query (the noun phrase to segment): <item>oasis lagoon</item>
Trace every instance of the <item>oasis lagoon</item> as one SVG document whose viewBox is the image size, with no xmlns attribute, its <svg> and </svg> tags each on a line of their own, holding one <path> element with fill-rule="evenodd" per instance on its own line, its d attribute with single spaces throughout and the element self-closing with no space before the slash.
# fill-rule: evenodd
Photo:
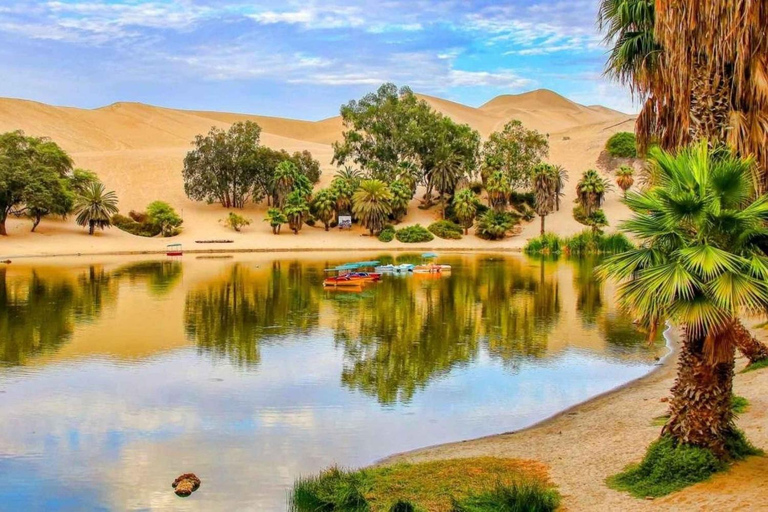
<svg viewBox="0 0 768 512">
<path fill-rule="evenodd" d="M 592 261 L 535 261 L 519 255 L 450 254 L 439 260 L 454 267 L 450 276 L 389 276 L 356 292 L 323 290 L 324 269 L 343 263 L 338 255 L 184 256 L 183 260 L 114 258 L 29 261 L 0 266 L 0 510 L 285 510 L 287 493 L 295 478 L 335 464 L 357 468 L 399 451 L 520 429 L 649 372 L 663 348 L 651 345 L 614 306 L 614 289 L 593 279 Z M 187 500 L 175 497 L 169 484 L 183 472 L 194 472 L 203 480 L 200 490 Z M 379 256 L 383 262 L 418 262 L 418 256 Z"/>
</svg>

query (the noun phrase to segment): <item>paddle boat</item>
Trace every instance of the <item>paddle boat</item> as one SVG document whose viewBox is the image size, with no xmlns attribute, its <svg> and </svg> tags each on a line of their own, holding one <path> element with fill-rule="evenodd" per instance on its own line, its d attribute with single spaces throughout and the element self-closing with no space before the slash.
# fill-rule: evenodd
<svg viewBox="0 0 768 512">
<path fill-rule="evenodd" d="M 413 272 L 423 274 L 425 273 L 430 274 L 443 274 L 451 272 L 451 265 L 445 265 L 437 264 L 432 261 L 437 258 L 437 254 L 433 253 L 426 253 L 421 255 L 424 263 L 413 268 Z"/>
<path fill-rule="evenodd" d="M 389 264 L 375 267 L 375 272 L 380 273 L 397 273 L 395 274 L 412 272 L 415 266 L 416 265 L 410 264 L 405 264 L 395 265 Z"/>
<path fill-rule="evenodd" d="M 353 277 L 346 275 L 339 276 L 331 277 L 325 279 L 323 282 L 323 286 L 326 287 L 337 288 L 341 287 L 358 288 L 362 287 L 366 282 L 363 278 Z"/>
</svg>

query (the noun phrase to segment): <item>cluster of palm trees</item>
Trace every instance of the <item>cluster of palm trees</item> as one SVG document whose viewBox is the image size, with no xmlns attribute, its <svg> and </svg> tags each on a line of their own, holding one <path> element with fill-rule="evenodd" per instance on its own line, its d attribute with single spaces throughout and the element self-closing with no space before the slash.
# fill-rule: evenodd
<svg viewBox="0 0 768 512">
<path fill-rule="evenodd" d="M 626 308 L 653 333 L 667 320 L 678 326 L 682 335 L 677 379 L 672 391 L 669 421 L 662 432 L 676 443 L 709 449 L 722 460 L 732 456 L 729 445 L 737 434 L 730 405 L 736 345 L 755 358 L 766 354 L 739 321 L 744 311 L 765 311 L 768 306 L 768 256 L 764 241 L 768 239 L 768 198 L 761 194 L 768 175 L 768 51 L 768 10 L 763 2 L 699 1 L 602 0 L 599 21 L 612 48 L 606 68 L 609 75 L 629 86 L 644 104 L 635 129 L 643 151 L 653 142 L 662 148 L 650 149 L 650 184 L 642 191 L 628 193 L 625 201 L 634 214 L 622 227 L 641 241 L 638 248 L 611 258 L 603 268 L 604 274 L 619 281 L 621 299 Z M 631 188 L 628 172 L 617 176 L 621 187 Z"/>
<path fill-rule="evenodd" d="M 564 195 L 563 191 L 565 183 L 567 180 L 567 172 L 560 166 L 556 166 L 549 164 L 539 164 L 534 169 L 532 178 L 535 203 L 535 211 L 540 216 L 541 222 L 541 234 L 545 234 L 545 220 L 548 215 L 559 209 L 560 203 L 560 198 Z"/>
</svg>

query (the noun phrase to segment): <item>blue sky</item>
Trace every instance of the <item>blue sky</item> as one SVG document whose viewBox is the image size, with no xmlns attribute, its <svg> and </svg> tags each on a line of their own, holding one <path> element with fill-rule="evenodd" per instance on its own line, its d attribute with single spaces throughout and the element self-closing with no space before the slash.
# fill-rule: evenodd
<svg viewBox="0 0 768 512">
<path fill-rule="evenodd" d="M 635 110 L 627 91 L 601 77 L 606 54 L 595 24 L 598 0 L 362 0 L 356 1 L 330 0 L 61 0 L 55 1 L 4 0 L 0 1 L 0 96 L 25 98 L 54 104 L 93 108 L 119 101 L 136 101 L 177 108 L 235 111 L 318 120 L 338 114 L 339 105 L 362 95 L 388 80 L 421 92 L 476 106 L 500 94 L 518 93 L 537 88 L 549 88 L 583 104 L 600 104 L 628 112 Z"/>
</svg>

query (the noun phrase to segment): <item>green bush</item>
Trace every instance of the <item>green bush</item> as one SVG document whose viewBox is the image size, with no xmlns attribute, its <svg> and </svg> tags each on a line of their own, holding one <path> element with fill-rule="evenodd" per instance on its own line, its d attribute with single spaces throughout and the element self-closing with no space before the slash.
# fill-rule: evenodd
<svg viewBox="0 0 768 512">
<path fill-rule="evenodd" d="M 112 224 L 121 230 L 136 236 L 149 237 L 155 237 L 161 233 L 161 227 L 151 223 L 141 223 L 137 222 L 132 218 L 117 214 L 112 217 Z"/>
<path fill-rule="evenodd" d="M 546 233 L 541 236 L 529 240 L 524 249 L 525 253 L 531 255 L 556 255 L 562 253 L 576 257 L 601 254 L 617 254 L 635 248 L 632 243 L 623 233 L 615 233 L 607 235 L 600 233 L 594 233 L 590 230 L 586 230 L 576 235 L 563 239 L 552 233 Z"/>
<path fill-rule="evenodd" d="M 434 241 L 434 236 L 429 231 L 419 224 L 411 226 L 398 230 L 395 235 L 398 241 L 405 243 L 420 243 Z"/>
<path fill-rule="evenodd" d="M 545 233 L 545 234 L 529 240 L 524 248 L 524 253 L 531 255 L 557 255 L 561 253 L 562 249 L 562 241 L 556 234 L 550 233 Z"/>
<path fill-rule="evenodd" d="M 518 207 L 524 204 L 532 208 L 535 204 L 535 194 L 532 192 L 524 192 L 512 191 L 510 194 L 510 204 L 516 207 Z"/>
<path fill-rule="evenodd" d="M 252 222 L 252 220 L 233 212 L 229 212 L 227 218 L 222 220 L 225 226 L 229 227 L 235 231 L 240 232 L 242 227 L 250 225 Z"/>
<path fill-rule="evenodd" d="M 513 228 L 517 224 L 517 220 L 515 216 L 508 212 L 498 212 L 494 210 L 489 210 L 481 216 L 479 216 L 475 232 L 476 236 L 488 240 L 499 240 L 504 238 L 507 232 Z"/>
<path fill-rule="evenodd" d="M 381 232 L 377 238 L 382 242 L 388 243 L 392 241 L 395 237 L 396 232 L 394 227 L 391 225 L 387 225 Z"/>
<path fill-rule="evenodd" d="M 663 496 L 698 482 L 704 481 L 714 474 L 726 468 L 727 464 L 707 449 L 677 443 L 670 437 L 665 435 L 650 445 L 644 459 L 638 464 L 629 466 L 621 473 L 607 479 L 608 485 L 614 489 L 626 491 L 638 498 Z M 727 443 L 731 457 L 737 460 L 760 452 L 748 443 L 741 432 L 735 431 Z"/>
<path fill-rule="evenodd" d="M 154 201 L 147 206 L 146 215 L 146 222 L 157 226 L 164 237 L 171 237 L 180 234 L 180 227 L 183 223 L 182 219 L 175 210 L 168 203 L 160 201 Z"/>
<path fill-rule="evenodd" d="M 636 138 L 634 134 L 629 132 L 619 132 L 609 138 L 606 144 L 606 150 L 612 157 L 627 158 L 636 158 L 637 156 Z"/>
<path fill-rule="evenodd" d="M 442 220 L 431 224 L 427 229 L 436 236 L 443 239 L 461 239 L 463 234 L 463 228 L 454 222 L 447 220 Z"/>
<path fill-rule="evenodd" d="M 522 481 L 507 485 L 498 484 L 494 489 L 470 496 L 454 503 L 452 512 L 552 512 L 558 508 L 561 500 L 560 494 L 554 489 L 538 481 Z"/>
<path fill-rule="evenodd" d="M 468 188 L 474 192 L 476 194 L 480 194 L 483 190 L 484 187 L 482 182 L 480 181 L 474 180 L 476 181 L 471 181 L 468 186 Z"/>
</svg>

